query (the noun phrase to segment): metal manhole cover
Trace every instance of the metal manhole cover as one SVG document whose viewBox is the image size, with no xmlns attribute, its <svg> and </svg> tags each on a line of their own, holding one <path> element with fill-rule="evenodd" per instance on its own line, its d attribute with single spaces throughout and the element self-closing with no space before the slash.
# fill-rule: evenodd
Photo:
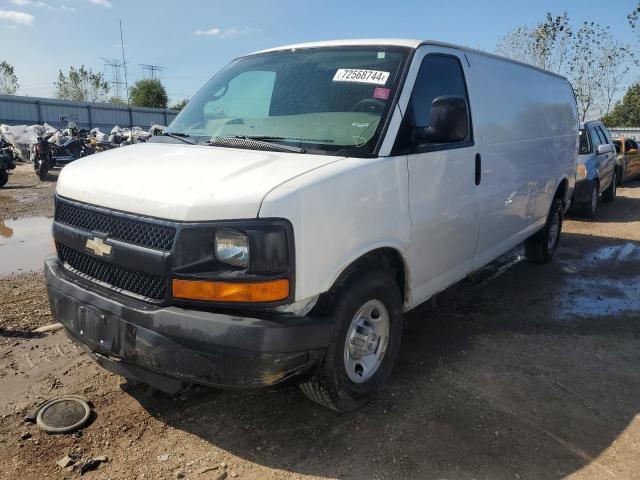
<svg viewBox="0 0 640 480">
<path fill-rule="evenodd" d="M 45 431 L 52 433 L 68 433 L 76 430 L 86 424 L 90 417 L 91 411 L 89 404 L 84 400 L 74 397 L 63 397 L 49 402 L 42 406 L 37 415 L 36 420 L 37 425 Z"/>
</svg>

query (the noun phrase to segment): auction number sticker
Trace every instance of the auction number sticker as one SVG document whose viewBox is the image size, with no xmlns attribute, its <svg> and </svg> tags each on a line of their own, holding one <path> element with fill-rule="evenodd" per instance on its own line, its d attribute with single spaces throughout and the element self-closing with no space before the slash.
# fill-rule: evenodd
<svg viewBox="0 0 640 480">
<path fill-rule="evenodd" d="M 381 85 L 385 85 L 391 72 L 360 69 L 338 69 L 332 80 L 338 82 L 352 82 L 372 84 Z"/>
</svg>

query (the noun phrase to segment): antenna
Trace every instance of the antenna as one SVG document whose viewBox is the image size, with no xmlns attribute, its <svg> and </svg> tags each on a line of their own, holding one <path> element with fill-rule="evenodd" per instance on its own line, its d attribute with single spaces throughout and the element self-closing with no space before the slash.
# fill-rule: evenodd
<svg viewBox="0 0 640 480">
<path fill-rule="evenodd" d="M 152 80 L 156 79 L 156 72 L 162 72 L 164 69 L 164 67 L 156 65 L 148 64 L 140 64 L 144 72 L 147 72 L 149 78 Z"/>
<path fill-rule="evenodd" d="M 124 66 L 124 64 L 116 59 L 101 57 L 104 62 L 105 69 L 111 69 L 111 79 L 110 83 L 111 87 L 115 90 L 114 95 L 117 99 L 122 99 L 122 87 L 126 84 L 122 79 L 121 74 L 121 70 Z"/>
<path fill-rule="evenodd" d="M 124 69 L 125 84 L 126 92 L 127 104 L 130 104 L 129 95 L 128 81 L 127 76 L 127 70 L 124 46 L 123 37 L 122 22 L 121 18 L 119 21 L 121 42 L 122 56 L 123 62 L 122 60 L 122 65 Z"/>
</svg>

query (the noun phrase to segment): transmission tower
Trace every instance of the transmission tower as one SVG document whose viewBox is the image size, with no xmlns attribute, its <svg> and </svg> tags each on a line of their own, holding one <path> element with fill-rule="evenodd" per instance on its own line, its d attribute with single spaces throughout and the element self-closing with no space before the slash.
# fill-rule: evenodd
<svg viewBox="0 0 640 480">
<path fill-rule="evenodd" d="M 140 65 L 145 73 L 145 77 L 150 79 L 152 80 L 156 79 L 156 72 L 162 72 L 164 69 L 164 67 L 156 65 L 148 64 L 140 64 Z"/>
<path fill-rule="evenodd" d="M 104 63 L 105 69 L 110 69 L 111 73 L 111 79 L 110 83 L 111 87 L 114 91 L 114 96 L 117 98 L 122 99 L 122 90 L 125 83 L 122 79 L 121 73 L 121 69 L 124 69 L 125 65 L 124 63 L 115 59 L 102 57 Z"/>
</svg>

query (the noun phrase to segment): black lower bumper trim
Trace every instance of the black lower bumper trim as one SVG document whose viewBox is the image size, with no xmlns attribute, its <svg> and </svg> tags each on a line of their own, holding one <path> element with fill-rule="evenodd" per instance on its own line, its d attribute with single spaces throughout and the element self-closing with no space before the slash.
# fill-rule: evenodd
<svg viewBox="0 0 640 480">
<path fill-rule="evenodd" d="M 330 339 L 333 328 L 330 318 L 300 317 L 285 315 L 255 318 L 189 310 L 173 307 L 162 308 L 96 291 L 81 284 L 68 275 L 55 256 L 45 260 L 45 272 L 52 314 L 65 328 L 70 337 L 88 349 L 96 361 L 110 371 L 148 383 L 161 390 L 172 392 L 180 387 L 181 382 L 195 383 L 223 387 L 256 387 L 276 384 L 307 370 L 319 362 Z"/>
</svg>

